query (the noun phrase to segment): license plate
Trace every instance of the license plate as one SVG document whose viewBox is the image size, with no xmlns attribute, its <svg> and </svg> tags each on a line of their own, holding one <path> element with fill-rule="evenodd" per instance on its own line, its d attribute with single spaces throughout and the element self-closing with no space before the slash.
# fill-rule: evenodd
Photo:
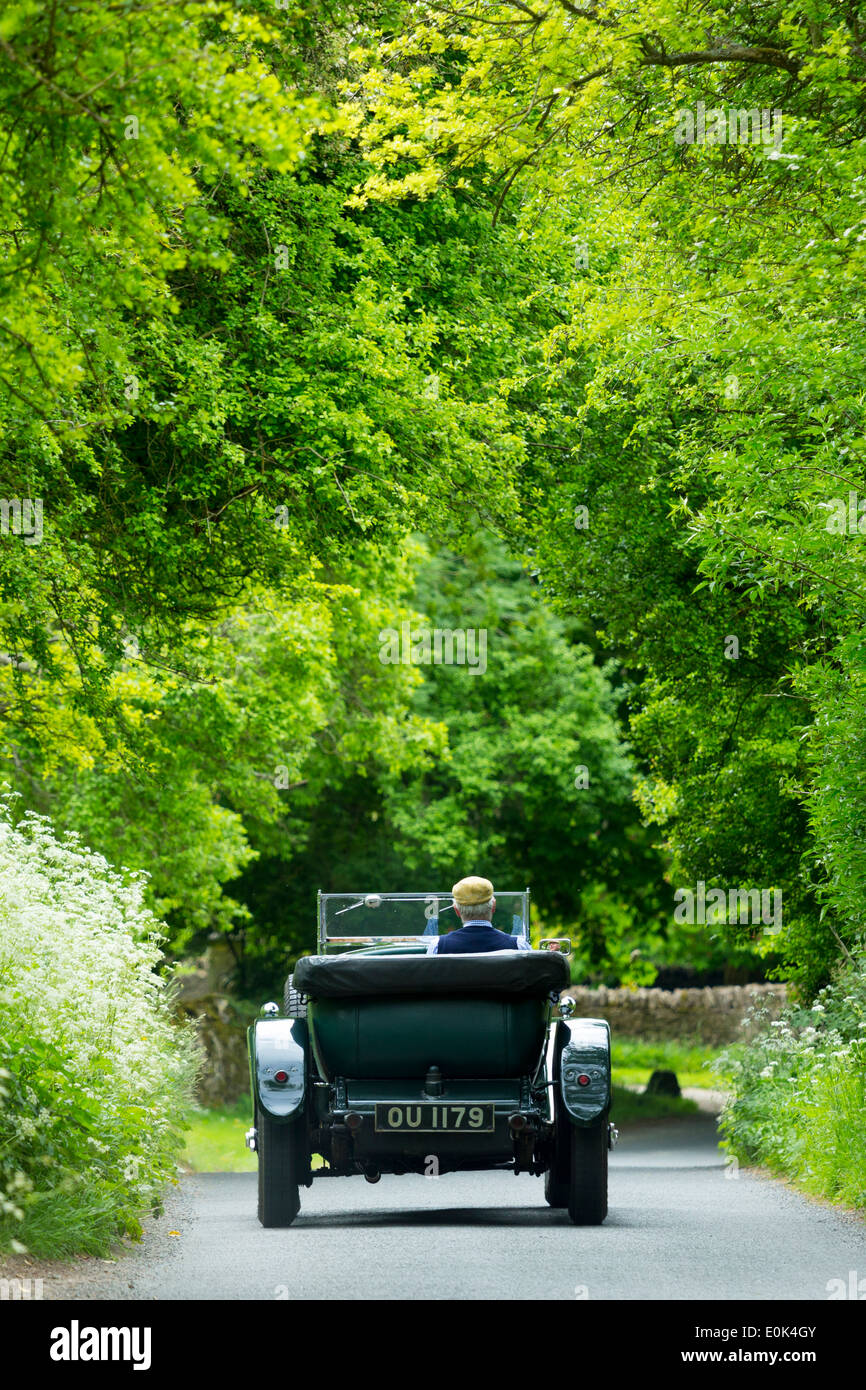
<svg viewBox="0 0 866 1390">
<path fill-rule="evenodd" d="M 494 1131 L 494 1105 L 490 1103 L 472 1105 L 452 1104 L 397 1104 L 377 1103 L 375 1109 L 375 1131 L 380 1132 L 422 1133 L 439 1132 L 453 1133 L 458 1132 L 478 1133 Z"/>
</svg>

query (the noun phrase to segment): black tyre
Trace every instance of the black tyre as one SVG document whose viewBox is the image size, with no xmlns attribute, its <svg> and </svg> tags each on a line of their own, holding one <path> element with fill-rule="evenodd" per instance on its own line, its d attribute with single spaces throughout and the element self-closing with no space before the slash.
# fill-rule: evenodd
<svg viewBox="0 0 866 1390">
<path fill-rule="evenodd" d="M 301 1117 L 281 1124 L 257 1107 L 256 1121 L 258 1166 L 258 1219 L 264 1228 L 286 1227 L 292 1224 L 300 1209 L 299 1183 L 305 1178 L 303 1158 L 303 1121 Z"/>
<path fill-rule="evenodd" d="M 286 981 L 284 992 L 284 1015 L 289 1018 L 307 1018 L 307 995 L 293 987 L 293 976 L 289 975 Z"/>
<path fill-rule="evenodd" d="M 552 1164 L 544 1175 L 544 1194 L 549 1207 L 562 1210 L 568 1206 L 571 1175 L 571 1153 L 570 1136 L 572 1127 L 566 1115 L 558 1112 L 557 1119 L 557 1133 Z"/>
<path fill-rule="evenodd" d="M 604 1222 L 608 1209 L 608 1116 L 606 1112 L 588 1128 L 571 1126 L 570 1159 L 570 1180 L 567 1206 L 571 1222 L 581 1225 L 596 1225 Z"/>
</svg>

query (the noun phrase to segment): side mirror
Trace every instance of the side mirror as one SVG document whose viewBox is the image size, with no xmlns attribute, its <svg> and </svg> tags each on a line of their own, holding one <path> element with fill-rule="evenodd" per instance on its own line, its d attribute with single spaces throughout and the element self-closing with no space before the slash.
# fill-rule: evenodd
<svg viewBox="0 0 866 1390">
<path fill-rule="evenodd" d="M 572 954 L 572 944 L 569 938 L 543 938 L 540 943 L 540 949 L 545 950 L 557 951 L 567 957 Z"/>
</svg>

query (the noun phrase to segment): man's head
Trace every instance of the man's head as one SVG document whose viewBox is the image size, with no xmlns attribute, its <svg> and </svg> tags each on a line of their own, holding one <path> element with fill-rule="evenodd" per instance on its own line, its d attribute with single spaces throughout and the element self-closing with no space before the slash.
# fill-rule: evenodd
<svg viewBox="0 0 866 1390">
<path fill-rule="evenodd" d="M 477 920 L 492 920 L 495 907 L 495 900 L 492 883 L 487 879 L 471 875 L 461 880 L 452 887 L 453 904 L 455 911 L 462 921 Z"/>
</svg>

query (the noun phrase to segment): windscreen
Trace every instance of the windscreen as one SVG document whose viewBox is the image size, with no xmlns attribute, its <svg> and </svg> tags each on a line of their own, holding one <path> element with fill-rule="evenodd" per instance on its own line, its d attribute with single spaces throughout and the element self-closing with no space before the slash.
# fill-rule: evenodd
<svg viewBox="0 0 866 1390">
<path fill-rule="evenodd" d="M 422 941 L 458 928 L 460 922 L 453 910 L 451 893 L 386 894 L 323 894 L 321 901 L 322 942 L 346 944 L 395 940 Z M 497 893 L 493 926 L 509 935 L 526 935 L 527 894 L 520 892 Z"/>
</svg>

